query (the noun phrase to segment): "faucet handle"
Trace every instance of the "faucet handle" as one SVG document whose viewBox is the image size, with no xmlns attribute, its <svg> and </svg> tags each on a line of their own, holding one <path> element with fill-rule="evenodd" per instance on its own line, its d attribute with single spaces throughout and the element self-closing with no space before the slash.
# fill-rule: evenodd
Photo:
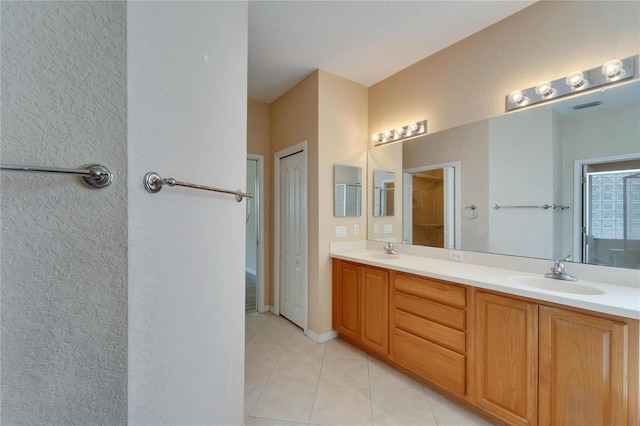
<svg viewBox="0 0 640 426">
<path fill-rule="evenodd" d="M 567 261 L 571 262 L 572 260 L 572 256 L 573 255 L 569 254 L 563 259 L 562 258 L 562 262 L 567 262 Z"/>
</svg>

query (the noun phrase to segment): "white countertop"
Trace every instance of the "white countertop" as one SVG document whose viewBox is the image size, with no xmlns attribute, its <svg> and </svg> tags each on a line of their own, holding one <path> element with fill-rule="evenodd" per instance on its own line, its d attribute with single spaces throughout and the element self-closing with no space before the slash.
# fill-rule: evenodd
<svg viewBox="0 0 640 426">
<path fill-rule="evenodd" d="M 569 306 L 640 320 L 640 288 L 579 279 L 576 283 L 558 280 L 559 286 L 565 285 L 586 286 L 595 287 L 605 293 L 594 295 L 567 293 L 535 288 L 514 281 L 512 277 L 544 277 L 542 275 L 514 270 L 504 269 L 473 264 L 405 254 L 397 256 L 387 255 L 381 250 L 362 249 L 336 252 L 331 252 L 331 257 L 360 263 L 459 283 L 467 285 Z M 547 279 L 552 283 L 557 280 Z"/>
</svg>

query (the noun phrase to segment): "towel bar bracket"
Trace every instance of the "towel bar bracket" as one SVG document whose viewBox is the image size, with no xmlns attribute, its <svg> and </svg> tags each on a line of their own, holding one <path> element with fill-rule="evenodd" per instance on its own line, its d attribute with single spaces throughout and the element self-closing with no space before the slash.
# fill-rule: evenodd
<svg viewBox="0 0 640 426">
<path fill-rule="evenodd" d="M 245 198 L 253 198 L 253 194 L 243 192 L 239 190 L 235 191 L 201 185 L 178 181 L 173 178 L 163 178 L 155 172 L 147 172 L 144 177 L 144 188 L 150 193 L 156 193 L 160 191 L 164 185 L 171 186 L 180 186 L 216 192 L 224 193 L 234 195 L 237 202 L 241 202 Z"/>
</svg>

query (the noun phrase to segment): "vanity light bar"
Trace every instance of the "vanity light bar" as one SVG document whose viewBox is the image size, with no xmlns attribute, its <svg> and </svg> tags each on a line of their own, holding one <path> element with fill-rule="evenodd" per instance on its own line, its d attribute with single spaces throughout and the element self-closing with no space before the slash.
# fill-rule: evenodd
<svg viewBox="0 0 640 426">
<path fill-rule="evenodd" d="M 638 60 L 638 55 L 624 59 L 610 61 L 601 66 L 581 72 L 573 72 L 563 78 L 552 81 L 545 81 L 525 90 L 516 90 L 507 95 L 505 103 L 507 112 L 584 91 L 588 91 L 600 87 L 635 77 L 635 64 Z"/>
<path fill-rule="evenodd" d="M 427 120 L 421 120 L 423 121 L 411 123 L 405 126 L 379 133 L 373 135 L 373 139 L 376 146 L 405 139 L 411 137 L 417 136 L 422 134 L 426 134 L 427 130 Z"/>
</svg>

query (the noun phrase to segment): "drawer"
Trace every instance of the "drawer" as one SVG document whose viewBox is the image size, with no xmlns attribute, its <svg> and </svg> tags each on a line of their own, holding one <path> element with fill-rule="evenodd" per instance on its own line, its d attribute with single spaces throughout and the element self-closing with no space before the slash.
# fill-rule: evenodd
<svg viewBox="0 0 640 426">
<path fill-rule="evenodd" d="M 462 307 L 466 307 L 466 288 L 464 287 L 413 275 L 401 273 L 395 273 L 394 288 L 399 291 L 409 294 L 455 306 Z"/>
<path fill-rule="evenodd" d="M 466 337 L 465 333 L 417 316 L 399 310 L 395 310 L 395 327 L 402 329 L 418 336 L 454 350 L 461 353 L 465 353 L 466 343 Z"/>
<path fill-rule="evenodd" d="M 428 380 L 460 395 L 466 395 L 466 367 L 465 356 L 453 351 L 395 328 L 393 343 L 393 359 L 400 365 Z"/>
<path fill-rule="evenodd" d="M 402 293 L 394 292 L 394 304 L 395 308 L 441 324 L 461 330 L 465 330 L 466 323 L 465 319 L 466 315 L 464 310 L 445 305 L 421 298 L 408 295 Z"/>
</svg>

